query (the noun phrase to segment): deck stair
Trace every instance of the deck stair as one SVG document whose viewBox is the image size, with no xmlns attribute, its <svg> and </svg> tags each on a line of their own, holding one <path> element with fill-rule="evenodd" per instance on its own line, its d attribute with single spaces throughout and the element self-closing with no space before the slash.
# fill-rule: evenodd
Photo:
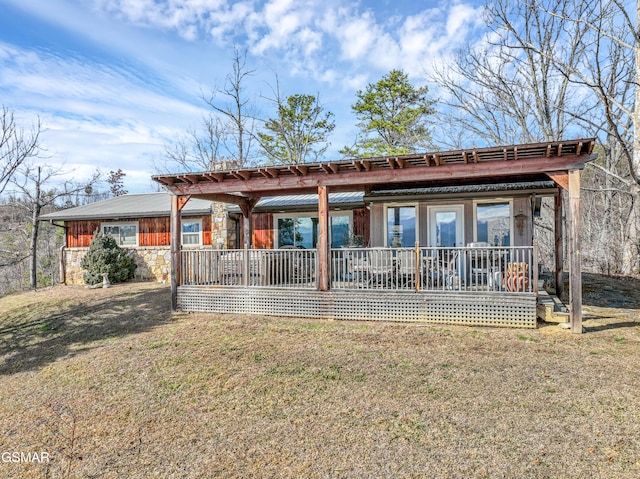
<svg viewBox="0 0 640 479">
<path fill-rule="evenodd" d="M 545 289 L 541 288 L 539 291 L 537 301 L 537 317 L 544 322 L 553 323 L 569 323 L 569 311 L 556 295 L 548 293 Z"/>
</svg>

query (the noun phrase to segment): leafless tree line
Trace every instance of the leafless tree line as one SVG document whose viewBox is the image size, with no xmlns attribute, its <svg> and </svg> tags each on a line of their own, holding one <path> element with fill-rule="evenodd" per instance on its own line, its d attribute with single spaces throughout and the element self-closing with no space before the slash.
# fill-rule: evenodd
<svg viewBox="0 0 640 479">
<path fill-rule="evenodd" d="M 598 139 L 597 160 L 590 163 L 583 175 L 584 216 L 583 260 L 587 268 L 604 273 L 638 274 L 640 270 L 640 135 L 634 134 L 640 127 L 640 31 L 637 26 L 640 12 L 638 3 L 612 0 L 495 0 L 486 7 L 486 19 L 489 30 L 484 41 L 459 54 L 452 63 L 428 73 L 442 91 L 441 105 L 446 106 L 448 129 L 441 129 L 441 145 L 460 146 L 472 136 L 478 144 L 502 144 L 555 140 L 575 136 L 592 136 Z M 543 215 L 539 226 L 550 228 L 553 223 L 547 215 Z"/>
</svg>

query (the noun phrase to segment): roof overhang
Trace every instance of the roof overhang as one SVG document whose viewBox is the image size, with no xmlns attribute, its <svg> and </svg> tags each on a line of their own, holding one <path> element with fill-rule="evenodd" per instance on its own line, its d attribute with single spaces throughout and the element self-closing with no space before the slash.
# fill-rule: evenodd
<svg viewBox="0 0 640 479">
<path fill-rule="evenodd" d="M 503 196 L 515 197 L 520 196 L 529 196 L 533 194 L 537 196 L 553 196 L 557 194 L 558 188 L 554 181 L 548 180 L 502 183 L 480 184 L 469 184 L 450 186 L 437 186 L 417 188 L 395 189 L 376 189 L 365 195 L 364 200 L 368 202 L 377 201 L 395 201 L 409 198 L 413 201 L 446 199 L 453 198 L 477 198 Z"/>
<path fill-rule="evenodd" d="M 585 168 L 585 164 L 593 159 L 594 139 L 579 139 L 543 143 L 516 145 L 487 148 L 403 155 L 389 157 L 363 158 L 333 162 L 277 166 L 154 176 L 152 178 L 174 194 L 181 196 L 185 195 L 240 205 L 255 204 L 256 199 L 267 196 L 316 193 L 318 187 L 325 186 L 330 191 L 369 191 L 381 186 L 398 188 L 463 183 L 483 184 L 502 183 L 512 181 L 539 180 L 541 176 L 552 179 L 560 186 L 567 171 Z"/>
</svg>

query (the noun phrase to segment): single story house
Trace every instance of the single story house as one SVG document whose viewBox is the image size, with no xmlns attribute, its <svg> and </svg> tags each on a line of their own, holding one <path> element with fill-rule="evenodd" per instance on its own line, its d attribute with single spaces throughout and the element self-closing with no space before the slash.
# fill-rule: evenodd
<svg viewBox="0 0 640 479">
<path fill-rule="evenodd" d="M 593 158 L 594 138 L 539 143 L 302 164 L 153 176 L 171 195 L 171 275 L 172 309 L 190 311 L 235 312 L 343 319 L 386 320 L 535 327 L 538 280 L 537 248 L 533 241 L 533 218 L 544 195 L 555 198 L 556 277 L 563 275 L 563 242 L 568 253 L 571 331 L 581 332 L 582 303 L 579 237 L 580 172 Z M 228 218 L 237 217 L 237 248 L 197 250 L 187 248 L 182 233 L 186 207 L 195 199 L 230 204 Z M 567 198 L 568 210 L 563 214 L 563 195 Z M 342 204 L 331 199 L 342 196 Z"/>
<path fill-rule="evenodd" d="M 96 232 L 110 233 L 122 247 L 133 249 L 137 265 L 136 277 L 140 279 L 150 279 L 158 281 L 167 281 L 170 275 L 170 231 L 171 195 L 166 192 L 130 194 L 115 197 L 102 201 L 49 213 L 41 216 L 41 221 L 49 221 L 64 228 L 64 245 L 61 258 L 61 282 L 67 284 L 83 284 L 83 273 L 79 264 Z M 195 198 L 183 211 L 181 242 L 184 248 L 228 248 L 237 246 L 237 221 L 227 215 L 225 205 Z"/>
<path fill-rule="evenodd" d="M 42 215 L 40 219 L 57 225 L 64 229 L 64 243 L 61 256 L 61 282 L 65 284 L 83 284 L 83 273 L 80 263 L 97 231 L 112 235 L 122 247 L 132 250 L 137 263 L 136 278 L 146 280 L 167 281 L 171 271 L 170 252 L 170 228 L 171 194 L 167 192 L 156 193 L 127 194 L 85 205 L 61 210 Z M 241 214 L 239 209 L 230 208 L 224 203 L 194 199 L 182 210 L 181 241 L 183 249 L 192 251 L 202 249 L 235 249 L 242 244 Z M 286 197 L 264 198 L 257 206 L 254 215 L 254 244 L 261 248 L 273 248 L 272 214 L 260 211 L 296 211 L 298 215 L 317 207 L 317 200 L 312 194 L 305 197 Z M 339 210 L 350 211 L 350 218 L 365 210 L 361 193 L 331 195 L 330 204 Z M 368 224 L 361 222 L 362 226 L 355 231 L 363 231 Z"/>
</svg>

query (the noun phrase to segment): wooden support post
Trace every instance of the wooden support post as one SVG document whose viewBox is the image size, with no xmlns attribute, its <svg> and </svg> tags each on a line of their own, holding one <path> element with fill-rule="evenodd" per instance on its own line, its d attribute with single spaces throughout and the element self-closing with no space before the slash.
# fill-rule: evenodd
<svg viewBox="0 0 640 479">
<path fill-rule="evenodd" d="M 415 243 L 415 291 L 419 293 L 421 286 L 421 261 L 420 248 L 420 244 L 417 240 Z"/>
<path fill-rule="evenodd" d="M 569 170 L 569 187 L 568 191 L 569 201 L 567 216 L 568 249 L 569 271 L 569 303 L 571 331 L 577 334 L 582 333 L 582 292 L 581 269 L 580 232 L 580 170 Z"/>
<path fill-rule="evenodd" d="M 249 279 L 250 273 L 250 256 L 249 245 L 245 242 L 243 253 L 243 286 L 248 287 L 250 283 Z"/>
<path fill-rule="evenodd" d="M 555 276 L 556 294 L 560 299 L 564 292 L 564 276 L 563 265 L 564 261 L 563 246 L 563 189 L 558 187 L 558 193 L 554 200 L 554 217 L 555 221 L 554 225 L 555 241 Z"/>
<path fill-rule="evenodd" d="M 240 207 L 243 214 L 243 248 L 250 248 L 252 243 L 252 213 L 253 205 L 243 205 Z"/>
<path fill-rule="evenodd" d="M 176 195 L 171 195 L 170 241 L 171 261 L 171 274 L 170 278 L 171 284 L 171 307 L 174 312 L 178 310 L 178 299 L 177 290 L 181 282 L 181 210 L 187 200 Z"/>
<path fill-rule="evenodd" d="M 329 225 L 329 209 L 328 192 L 326 186 L 318 186 L 319 224 L 319 235 L 317 244 L 318 266 L 318 289 L 321 291 L 328 291 L 330 288 L 330 266 Z"/>
<path fill-rule="evenodd" d="M 532 255 L 533 253 L 532 264 L 531 278 L 533 290 L 537 298 L 539 291 L 538 285 L 539 277 L 539 266 L 538 251 L 538 247 L 537 240 L 533 240 L 533 248 Z"/>
</svg>

